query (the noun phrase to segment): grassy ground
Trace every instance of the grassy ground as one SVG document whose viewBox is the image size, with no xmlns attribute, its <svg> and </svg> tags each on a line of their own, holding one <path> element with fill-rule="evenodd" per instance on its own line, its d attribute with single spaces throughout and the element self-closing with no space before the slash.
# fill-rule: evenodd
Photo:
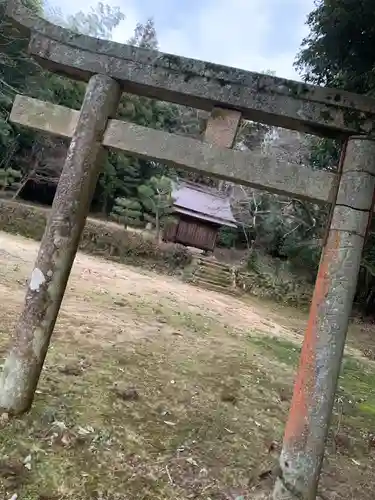
<svg viewBox="0 0 375 500">
<path fill-rule="evenodd" d="M 4 414 L 0 419 L 0 498 L 8 499 L 17 492 L 19 499 L 38 500 L 76 499 L 126 499 L 201 500 L 253 499 L 270 491 L 273 480 L 270 474 L 275 459 L 269 447 L 278 449 L 289 405 L 304 318 L 285 310 L 254 302 L 249 303 L 194 288 L 175 280 L 81 255 L 76 262 L 32 410 L 28 415 L 10 421 Z M 364 339 L 371 339 L 370 328 L 360 325 L 352 329 L 351 346 L 344 364 L 321 486 L 325 499 L 373 499 L 374 454 L 371 433 L 375 423 L 375 364 L 360 355 Z M 25 282 L 37 250 L 36 243 L 0 233 L 1 353 L 5 354 L 9 336 L 22 304 Z"/>
</svg>

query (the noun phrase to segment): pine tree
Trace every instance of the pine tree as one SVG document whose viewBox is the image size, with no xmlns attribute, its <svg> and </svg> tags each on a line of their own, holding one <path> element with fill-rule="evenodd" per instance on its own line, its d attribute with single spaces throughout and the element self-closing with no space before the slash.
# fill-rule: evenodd
<svg viewBox="0 0 375 500">
<path fill-rule="evenodd" d="M 137 197 L 137 187 L 143 182 L 141 168 L 137 159 L 132 158 L 120 153 L 109 152 L 108 157 L 105 164 L 96 189 L 95 199 L 100 201 L 101 212 L 108 215 L 112 211 L 116 198 L 124 198 L 131 199 Z"/>
<path fill-rule="evenodd" d="M 144 218 L 155 226 L 156 234 L 156 239 L 159 240 L 160 236 L 160 232 L 165 223 L 171 220 L 173 211 L 172 184 L 171 179 L 165 176 L 157 177 L 154 176 L 150 178 L 148 182 L 138 187 L 139 198 L 145 210 Z"/>
<path fill-rule="evenodd" d="M 115 203 L 113 209 L 112 215 L 117 221 L 121 223 L 125 226 L 140 227 L 144 224 L 143 217 L 143 209 L 142 205 L 138 200 L 134 199 L 120 198 L 116 198 Z"/>
<path fill-rule="evenodd" d="M 117 167 L 117 174 L 121 181 L 120 192 L 122 197 L 130 198 L 137 197 L 138 192 L 137 191 L 138 186 L 143 183 L 142 174 L 142 169 L 140 164 L 138 160 L 130 157 L 125 157 L 123 154 L 123 158 L 118 158 Z"/>
</svg>

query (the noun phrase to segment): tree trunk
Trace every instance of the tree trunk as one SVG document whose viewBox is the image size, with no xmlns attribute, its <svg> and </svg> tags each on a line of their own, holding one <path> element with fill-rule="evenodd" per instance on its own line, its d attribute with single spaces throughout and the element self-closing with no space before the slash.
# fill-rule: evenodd
<svg viewBox="0 0 375 500">
<path fill-rule="evenodd" d="M 104 195 L 103 203 L 102 204 L 102 208 L 101 212 L 103 216 L 107 216 L 108 214 L 108 196 L 106 195 Z"/>
<path fill-rule="evenodd" d="M 35 173 L 35 169 L 33 169 L 33 170 L 26 175 L 25 175 L 20 184 L 18 188 L 15 192 L 12 197 L 13 200 L 16 200 L 24 188 L 27 183 Z"/>
<path fill-rule="evenodd" d="M 34 154 L 35 154 L 34 159 L 32 163 L 32 167 L 29 171 L 23 178 L 20 183 L 20 185 L 12 197 L 13 200 L 16 200 L 29 180 L 31 180 L 37 172 L 40 164 L 40 151 L 37 150 Z M 33 154 L 34 147 L 36 143 L 35 142 L 31 152 L 32 156 Z"/>
<path fill-rule="evenodd" d="M 158 243 L 160 240 L 160 224 L 159 211 L 160 210 L 156 209 L 155 217 L 156 235 L 156 239 Z"/>
</svg>

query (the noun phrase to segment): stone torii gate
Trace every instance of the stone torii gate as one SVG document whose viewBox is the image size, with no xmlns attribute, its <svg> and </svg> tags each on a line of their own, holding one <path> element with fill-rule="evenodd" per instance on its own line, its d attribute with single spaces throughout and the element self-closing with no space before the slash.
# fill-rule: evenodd
<svg viewBox="0 0 375 500">
<path fill-rule="evenodd" d="M 76 111 L 19 95 L 15 99 L 10 119 L 15 123 L 70 139 L 70 145 L 38 256 L 30 278 L 23 309 L 16 327 L 14 342 L 6 360 L 0 382 L 0 409 L 15 414 L 27 411 L 31 406 L 48 347 L 105 153 L 110 148 L 264 190 L 315 202 L 331 204 L 331 213 L 302 350 L 280 461 L 280 469 L 273 495 L 274 500 L 315 499 L 353 299 L 364 241 L 373 208 L 375 180 L 375 144 L 372 137 L 375 131 L 375 100 L 341 91 L 311 86 L 301 83 L 83 36 L 58 27 L 35 16 L 18 1 L 8 3 L 7 14 L 17 28 L 24 31 L 29 40 L 29 53 L 44 67 L 63 75 L 88 82 L 81 110 Z M 272 160 L 260 154 L 231 150 L 240 118 L 343 140 L 342 158 L 337 172 L 313 171 L 298 165 Z M 155 130 L 114 119 L 122 91 L 212 111 L 203 141 Z"/>
</svg>

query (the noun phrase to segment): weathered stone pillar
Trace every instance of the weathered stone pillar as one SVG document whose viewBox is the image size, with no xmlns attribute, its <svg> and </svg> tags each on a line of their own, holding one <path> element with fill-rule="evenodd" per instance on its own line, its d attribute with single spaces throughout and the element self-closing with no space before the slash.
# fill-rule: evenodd
<svg viewBox="0 0 375 500">
<path fill-rule="evenodd" d="M 281 471 L 274 490 L 273 500 L 314 500 L 317 495 L 317 489 L 343 354 L 348 324 L 354 298 L 364 241 L 372 210 L 375 182 L 375 141 L 362 137 L 351 137 L 348 141 L 343 166 L 342 175 L 327 242 L 323 251 L 308 322 L 288 421 L 286 427 L 280 462 Z"/>
<path fill-rule="evenodd" d="M 12 348 L 7 357 L 0 380 L 0 409 L 13 414 L 18 414 L 28 410 L 31 406 L 44 361 L 75 256 L 98 178 L 105 156 L 105 151 L 102 146 L 102 139 L 109 117 L 115 114 L 121 93 L 118 83 L 109 77 L 102 75 L 94 75 L 88 83 L 77 126 L 73 135 L 58 185 L 49 219 L 40 247 L 36 262 L 30 278 L 23 310 L 15 330 Z"/>
<path fill-rule="evenodd" d="M 211 112 L 211 114 L 207 121 L 203 137 L 204 141 L 221 147 L 230 149 L 233 148 L 241 119 L 241 113 L 237 111 L 218 107 L 214 107 Z M 218 184 L 218 188 L 221 192 L 224 183 L 222 179 Z"/>
</svg>

